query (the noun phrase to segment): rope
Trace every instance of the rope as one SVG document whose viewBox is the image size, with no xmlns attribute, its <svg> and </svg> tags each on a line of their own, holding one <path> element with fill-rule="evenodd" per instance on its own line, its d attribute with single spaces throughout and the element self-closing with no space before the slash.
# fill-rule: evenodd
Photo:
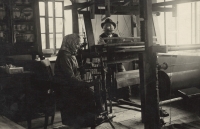
<svg viewBox="0 0 200 129">
<path fill-rule="evenodd" d="M 171 88 L 172 90 L 171 84 L 172 86 L 172 81 L 171 81 L 173 76 L 171 75 L 173 74 L 170 74 L 170 113 L 169 124 L 173 123 L 172 122 L 172 112 L 171 114 L 172 110 L 172 106 L 171 101 L 172 93 Z M 174 69 L 174 67 L 172 68 L 170 73 L 172 73 L 173 73 Z M 172 63 L 172 57 L 171 55 L 170 63 L 171 65 Z M 172 56 L 173 55 L 177 52 L 173 52 L 173 53 Z M 175 65 L 177 61 L 178 60 L 176 60 Z"/>
<path fill-rule="evenodd" d="M 121 36 L 118 26 L 118 14 L 117 17 L 117 30 L 120 37 L 121 37 Z"/>
</svg>

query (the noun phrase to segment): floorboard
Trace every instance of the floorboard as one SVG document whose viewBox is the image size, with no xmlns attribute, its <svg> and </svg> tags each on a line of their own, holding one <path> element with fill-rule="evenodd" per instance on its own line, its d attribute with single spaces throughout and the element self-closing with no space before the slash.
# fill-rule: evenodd
<svg viewBox="0 0 200 129">
<path fill-rule="evenodd" d="M 199 114 L 200 107 L 199 109 L 200 102 L 199 104 L 200 101 L 194 100 L 188 102 L 184 101 L 180 100 L 182 101 L 179 101 L 163 105 L 161 108 L 167 111 L 170 115 L 169 117 L 163 118 L 166 123 L 162 128 L 163 129 L 200 129 L 200 119 Z M 144 129 L 144 125 L 141 121 L 141 113 L 140 108 L 135 107 L 126 105 L 116 105 L 116 103 L 113 103 L 113 112 L 116 116 L 113 120 L 113 124 L 116 128 L 117 129 Z M 61 116 L 59 111 L 57 111 L 55 117 L 54 124 L 48 126 L 48 129 L 71 129 L 71 128 L 67 126 L 63 127 L 61 120 Z M 43 129 L 44 122 L 44 118 L 38 118 L 33 120 L 32 121 L 32 125 L 33 129 Z M 111 129 L 111 127 L 109 123 L 104 123 L 99 126 L 95 129 Z M 26 121 L 25 121 L 17 123 L 22 127 L 18 129 L 20 129 L 27 128 L 27 124 Z M 141 102 L 138 98 L 132 98 L 132 100 L 138 104 Z M 177 126 L 179 126 L 182 128 L 177 128 Z M 19 128 L 11 128 L 13 129 L 17 129 Z"/>
</svg>

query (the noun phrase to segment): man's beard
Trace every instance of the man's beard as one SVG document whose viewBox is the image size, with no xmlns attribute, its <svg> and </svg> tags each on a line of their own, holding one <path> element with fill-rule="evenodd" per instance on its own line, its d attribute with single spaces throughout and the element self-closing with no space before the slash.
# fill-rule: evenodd
<svg viewBox="0 0 200 129">
<path fill-rule="evenodd" d="M 104 32 L 108 35 L 112 34 L 112 31 L 108 30 Z"/>
</svg>

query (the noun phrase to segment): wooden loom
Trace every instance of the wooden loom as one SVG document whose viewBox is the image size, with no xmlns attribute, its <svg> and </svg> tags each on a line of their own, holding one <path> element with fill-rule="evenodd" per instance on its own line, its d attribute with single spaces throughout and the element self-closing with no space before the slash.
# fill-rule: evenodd
<svg viewBox="0 0 200 129">
<path fill-rule="evenodd" d="M 145 124 L 145 129 L 151 129 L 149 128 L 158 129 L 160 128 L 159 103 L 158 92 L 158 86 L 156 82 L 157 80 L 157 72 L 156 68 L 157 54 L 155 53 L 161 52 L 161 53 L 173 50 L 185 50 L 189 48 L 182 46 L 176 47 L 178 46 L 168 46 L 164 45 L 164 46 L 155 45 L 153 42 L 153 37 L 152 30 L 154 30 L 157 37 L 157 42 L 161 43 L 160 37 L 158 31 L 158 25 L 154 24 L 154 29 L 152 28 L 152 24 L 156 22 L 156 16 L 157 12 L 173 12 L 173 16 L 176 16 L 176 5 L 182 3 L 195 2 L 200 0 L 180 0 L 156 3 L 151 4 L 157 0 L 142 0 L 135 2 L 131 0 L 122 0 L 123 2 L 120 3 L 120 0 L 114 1 L 118 3 L 117 5 L 113 5 L 114 0 L 103 0 L 104 1 L 96 0 L 90 0 L 90 1 L 82 3 L 77 2 L 73 1 L 71 6 L 64 7 L 67 9 L 72 9 L 73 19 L 73 32 L 78 34 L 78 18 L 77 11 L 79 14 L 83 14 L 87 36 L 87 39 L 89 44 L 89 48 L 95 44 L 93 32 L 92 28 L 91 19 L 95 17 L 95 14 L 106 14 L 106 18 L 113 14 L 120 15 L 128 15 L 130 14 L 135 15 L 140 14 L 139 20 L 141 32 L 141 41 L 144 45 L 141 48 L 139 56 L 140 70 L 140 82 L 141 86 L 140 86 L 142 110 L 142 119 Z M 126 48 L 124 46 L 125 44 L 122 45 L 125 49 L 127 48 L 131 49 L 135 47 L 127 43 L 127 44 Z M 89 11 L 81 11 L 85 8 L 89 7 L 90 5 Z M 98 9 L 98 6 L 102 6 L 106 9 Z M 121 47 L 123 50 L 121 44 L 114 46 Z M 190 49 L 196 48 L 196 46 L 191 46 Z M 172 7 L 163 7 L 168 5 L 172 5 Z M 129 4 L 131 6 L 125 6 Z M 114 44 L 110 45 L 111 46 Z"/>
</svg>

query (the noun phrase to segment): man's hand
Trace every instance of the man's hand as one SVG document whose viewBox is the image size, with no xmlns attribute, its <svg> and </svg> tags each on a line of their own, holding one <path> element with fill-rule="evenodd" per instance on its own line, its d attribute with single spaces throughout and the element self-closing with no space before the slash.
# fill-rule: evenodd
<svg viewBox="0 0 200 129">
<path fill-rule="evenodd" d="M 86 87 L 90 87 L 98 85 L 102 84 L 100 83 L 102 82 L 98 79 L 95 79 L 95 80 L 91 82 L 85 82 L 87 83 L 86 86 Z"/>
<path fill-rule="evenodd" d="M 98 43 L 99 44 L 106 44 L 103 38 L 100 37 Z"/>
</svg>

